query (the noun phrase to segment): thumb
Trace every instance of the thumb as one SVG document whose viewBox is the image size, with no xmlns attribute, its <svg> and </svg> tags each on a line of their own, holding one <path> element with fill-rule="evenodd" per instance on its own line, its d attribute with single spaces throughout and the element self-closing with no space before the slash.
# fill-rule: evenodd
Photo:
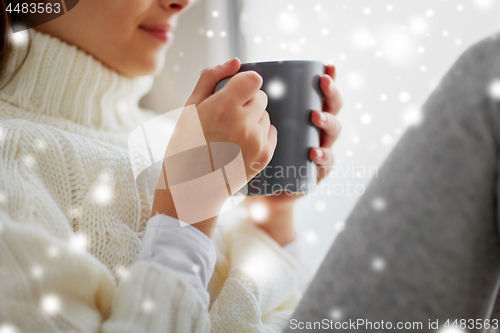
<svg viewBox="0 0 500 333">
<path fill-rule="evenodd" d="M 186 103 L 186 106 L 193 104 L 197 105 L 213 94 L 214 94 L 216 86 L 220 81 L 228 77 L 235 75 L 240 68 L 241 64 L 240 60 L 236 57 L 225 63 L 221 65 L 215 67 L 209 68 L 203 71 L 200 78 L 191 95 Z"/>
</svg>

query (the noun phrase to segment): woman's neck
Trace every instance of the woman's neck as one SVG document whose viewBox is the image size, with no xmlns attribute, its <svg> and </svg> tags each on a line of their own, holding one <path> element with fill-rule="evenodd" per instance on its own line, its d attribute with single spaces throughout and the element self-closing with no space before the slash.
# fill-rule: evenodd
<svg viewBox="0 0 500 333">
<path fill-rule="evenodd" d="M 87 53 L 58 39 L 32 29 L 30 33 L 32 39 L 31 48 L 24 62 L 19 70 L 9 83 L 0 92 L 0 100 L 11 104 L 27 111 L 54 117 L 64 118 L 81 125 L 92 128 L 109 131 L 122 131 L 130 130 L 136 127 L 141 118 L 138 103 L 141 97 L 147 93 L 152 85 L 153 77 L 144 77 L 136 79 L 130 79 L 120 75 L 107 67 Z M 14 45 L 7 64 L 7 69 L 11 71 L 21 65 L 26 54 L 27 45 Z"/>
</svg>

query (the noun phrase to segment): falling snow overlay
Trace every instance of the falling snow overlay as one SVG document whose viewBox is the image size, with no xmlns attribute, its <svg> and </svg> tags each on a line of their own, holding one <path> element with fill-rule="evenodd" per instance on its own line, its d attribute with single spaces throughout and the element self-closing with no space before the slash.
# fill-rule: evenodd
<svg viewBox="0 0 500 333">
<path fill-rule="evenodd" d="M 270 2 L 261 0 L 245 0 L 241 24 L 247 53 L 246 61 L 287 60 L 319 60 L 333 63 L 337 69 L 337 85 L 342 95 L 344 106 L 338 116 L 342 126 L 342 132 L 333 149 L 336 165 L 345 168 L 355 165 L 366 166 L 379 166 L 408 128 L 418 127 L 423 121 L 422 105 L 455 60 L 470 46 L 482 38 L 499 30 L 500 2 L 492 0 L 435 1 L 431 0 L 404 2 L 359 0 L 354 2 L 345 0 L 335 1 L 301 1 L 279 0 Z M 334 227 L 330 219 L 344 220 L 358 198 L 356 195 L 328 195 L 326 191 L 299 203 L 296 221 L 299 230 L 333 235 L 320 246 L 325 253 L 333 237 Z M 366 185 L 369 180 L 365 177 L 345 177 L 323 180 L 331 185 L 353 183 Z M 488 87 L 491 97 L 500 99 L 500 84 L 493 83 Z M 286 84 L 274 87 L 272 94 L 276 97 L 288 89 Z M 302 225 L 312 213 L 316 218 L 317 223 Z M 316 250 L 311 250 L 310 254 L 319 264 L 321 256 Z M 374 210 L 381 212 L 383 204 L 374 202 Z M 249 18 L 260 17 L 258 21 Z"/>
<path fill-rule="evenodd" d="M 342 319 L 343 315 L 342 311 L 338 308 L 335 308 L 331 310 L 330 314 L 330 318 L 336 321 L 340 321 Z"/>
</svg>

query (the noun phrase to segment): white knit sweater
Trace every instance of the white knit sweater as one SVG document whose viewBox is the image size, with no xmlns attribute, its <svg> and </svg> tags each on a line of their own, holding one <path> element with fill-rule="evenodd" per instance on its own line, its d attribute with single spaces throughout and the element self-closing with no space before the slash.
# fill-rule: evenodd
<svg viewBox="0 0 500 333">
<path fill-rule="evenodd" d="M 32 30 L 32 48 L 23 66 L 11 82 L 0 93 L 0 328 L 12 326 L 23 332 L 241 332 L 280 332 L 288 323 L 288 319 L 298 300 L 298 294 L 294 288 L 297 264 L 275 241 L 258 228 L 244 221 L 232 227 L 218 227 L 214 238 L 218 259 L 209 287 L 211 298 L 209 311 L 190 285 L 179 279 L 172 271 L 155 263 L 136 261 L 145 227 L 151 212 L 152 193 L 137 189 L 127 147 L 128 133 L 146 119 L 137 102 L 151 87 L 152 77 L 131 80 L 120 76 L 86 53 L 53 37 Z M 8 68 L 12 69 L 23 60 L 25 47 L 17 46 L 10 57 Z"/>
</svg>

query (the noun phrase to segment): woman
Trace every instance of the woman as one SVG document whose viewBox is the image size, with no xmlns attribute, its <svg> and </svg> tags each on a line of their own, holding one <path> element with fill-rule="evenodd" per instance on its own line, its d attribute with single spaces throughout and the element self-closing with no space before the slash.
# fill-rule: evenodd
<svg viewBox="0 0 500 333">
<path fill-rule="evenodd" d="M 294 286 L 298 263 L 281 247 L 294 243 L 292 207 L 298 195 L 259 199 L 269 207 L 268 219 L 257 226 L 247 221 L 223 233 L 213 233 L 215 218 L 153 237 L 150 226 L 179 224 L 169 203 L 168 191 L 147 192 L 136 187 L 127 147 L 127 134 L 146 119 L 136 104 L 151 86 L 151 76 L 160 71 L 179 15 L 191 5 L 189 0 L 83 0 L 70 12 L 31 31 L 31 48 L 26 57 L 26 46 L 3 43 L 1 52 L 0 129 L 0 266 L 3 277 L 0 283 L 0 325 L 28 332 L 102 331 L 107 332 L 239 332 L 282 331 L 298 299 Z M 265 110 L 267 98 L 260 88 L 263 80 L 253 72 L 236 74 L 241 63 L 236 59 L 203 73 L 186 105 L 196 105 L 207 141 L 233 142 L 239 145 L 247 166 L 256 161 L 268 163 L 276 143 L 276 133 Z M 341 129 L 335 117 L 342 104 L 334 84 L 335 68 L 328 65 L 320 83 L 324 96 L 324 111 L 312 112 L 312 122 L 322 129 L 322 146 L 311 150 L 310 156 L 320 167 L 320 178 L 325 176 L 333 161 L 330 148 Z M 257 253 L 272 264 L 264 277 L 254 275 L 241 264 L 250 253 Z M 222 121 L 225 115 L 218 107 L 221 103 L 241 111 L 228 127 Z M 226 88 L 213 95 L 216 82 L 233 75 Z M 143 252 L 143 243 L 160 248 L 158 256 Z M 6 17 L 0 34 L 6 39 L 9 29 Z M 209 296 L 206 288 L 213 271 Z M 248 136 L 238 135 L 243 130 Z"/>
</svg>

